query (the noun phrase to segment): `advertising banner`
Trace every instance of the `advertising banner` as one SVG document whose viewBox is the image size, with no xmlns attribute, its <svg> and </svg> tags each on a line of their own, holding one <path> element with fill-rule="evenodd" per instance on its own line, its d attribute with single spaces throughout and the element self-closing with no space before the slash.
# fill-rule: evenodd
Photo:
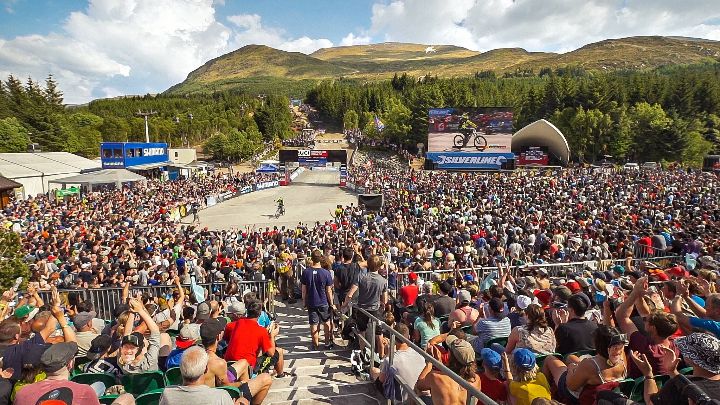
<svg viewBox="0 0 720 405">
<path fill-rule="evenodd" d="M 269 182 L 264 182 L 256 184 L 255 188 L 256 190 L 260 190 L 279 186 L 279 182 L 277 181 L 271 181 Z"/>
<path fill-rule="evenodd" d="M 428 152 L 484 152 L 507 153 L 511 152 L 511 144 L 513 129 L 513 112 L 511 108 L 503 107 L 488 107 L 486 108 L 440 108 L 430 109 L 428 113 Z"/>
<path fill-rule="evenodd" d="M 514 160 L 515 156 L 513 153 L 489 153 L 467 152 L 427 152 L 426 157 L 434 163 L 440 169 L 494 170 L 498 170 L 502 169 L 504 164 Z"/>
<path fill-rule="evenodd" d="M 246 194 L 252 192 L 253 190 L 252 186 L 248 186 L 250 185 L 246 186 L 241 189 L 240 190 L 239 192 L 242 196 L 242 194 Z"/>
<path fill-rule="evenodd" d="M 545 166 L 549 164 L 549 154 L 540 147 L 530 147 L 526 150 L 521 152 L 518 158 L 517 164 L 521 166 L 534 165 L 540 165 Z"/>
<path fill-rule="evenodd" d="M 217 204 L 217 200 L 216 200 L 215 196 L 208 196 L 206 199 L 206 206 L 209 207 L 213 206 Z"/>
</svg>

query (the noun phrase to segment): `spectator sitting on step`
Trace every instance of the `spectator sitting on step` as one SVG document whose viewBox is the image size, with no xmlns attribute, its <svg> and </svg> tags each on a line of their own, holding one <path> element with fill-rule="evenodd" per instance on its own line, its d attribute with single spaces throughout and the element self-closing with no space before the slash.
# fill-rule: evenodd
<svg viewBox="0 0 720 405">
<path fill-rule="evenodd" d="M 423 368 L 424 358 L 419 354 L 410 348 L 407 343 L 396 337 L 395 344 L 395 349 L 392 366 L 389 365 L 389 359 L 385 358 L 379 368 L 371 367 L 370 372 L 371 380 L 378 380 L 384 387 L 393 384 L 396 390 L 401 388 L 395 381 L 387 381 L 394 375 L 399 375 L 410 387 L 414 387 Z M 408 327 L 404 324 L 398 324 L 396 327 L 397 332 L 402 335 L 405 339 L 410 340 L 410 333 Z M 408 400 L 408 394 L 403 391 L 402 398 L 403 403 Z M 380 338 L 389 346 L 389 339 L 384 336 Z M 384 390 L 385 395 L 389 394 L 388 390 Z"/>
<path fill-rule="evenodd" d="M 262 312 L 262 303 L 256 300 L 246 303 L 246 317 L 237 320 L 231 334 L 222 337 L 229 343 L 225 355 L 225 361 L 231 361 L 246 360 L 255 374 L 268 372 L 271 368 L 275 369 L 277 378 L 293 375 L 289 372 L 284 372 L 284 359 L 283 350 L 275 346 L 275 340 L 280 328 L 275 322 L 270 332 L 259 325 L 257 321 Z M 259 357 L 258 353 L 263 353 Z"/>
<path fill-rule="evenodd" d="M 180 370 L 183 380 L 183 386 L 168 387 L 164 389 L 159 404 L 163 405 L 186 404 L 231 405 L 236 403 L 227 391 L 211 388 L 204 384 L 204 376 L 208 369 L 208 355 L 204 349 L 198 346 L 194 346 L 186 350 L 183 354 L 180 365 Z M 244 397 L 237 403 L 246 404 L 251 403 Z"/>
<path fill-rule="evenodd" d="M 209 320 L 201 325 L 200 332 L 202 344 L 208 355 L 208 366 L 202 382 L 209 387 L 230 386 L 237 387 L 245 399 L 252 404 L 261 404 L 266 396 L 273 380 L 268 373 L 261 373 L 250 380 L 249 373 L 249 365 L 247 361 L 242 359 L 229 366 L 225 360 L 216 354 L 217 345 L 225 327 L 223 318 Z"/>
</svg>

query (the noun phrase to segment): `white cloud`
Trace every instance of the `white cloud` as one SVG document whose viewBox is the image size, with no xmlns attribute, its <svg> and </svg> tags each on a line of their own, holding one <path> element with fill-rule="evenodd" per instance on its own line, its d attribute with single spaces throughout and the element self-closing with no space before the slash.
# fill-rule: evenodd
<svg viewBox="0 0 720 405">
<path fill-rule="evenodd" d="M 641 35 L 668 35 L 691 36 L 720 40 L 720 26 L 704 23 L 720 16 L 720 4 L 715 0 L 697 0 L 687 3 L 670 0 L 640 0 L 628 1 L 590 0 L 584 1 L 562 0 L 395 0 L 373 4 L 370 32 L 375 37 L 379 36 L 389 41 L 418 42 L 428 44 L 452 44 L 483 51 L 501 47 L 521 47 L 534 51 L 544 50 L 557 51 L 571 50 L 601 39 Z"/>
<path fill-rule="evenodd" d="M 261 16 L 254 14 L 241 14 L 229 16 L 227 20 L 239 29 L 235 31 L 233 41 L 234 47 L 239 47 L 250 44 L 260 44 L 269 46 L 286 51 L 300 52 L 308 54 L 313 52 L 321 48 L 332 47 L 333 43 L 329 40 L 324 38 L 314 39 L 304 36 L 297 38 L 289 38 L 285 31 L 278 28 L 263 26 Z"/>
<path fill-rule="evenodd" d="M 68 103 L 84 103 L 94 98 L 118 95 L 123 87 L 127 93 L 159 92 L 185 79 L 187 74 L 209 60 L 244 45 L 253 43 L 270 45 L 284 50 L 310 53 L 319 48 L 333 46 L 330 40 L 305 37 L 293 38 L 282 30 L 264 26 L 259 15 L 239 15 L 228 18 L 232 25 L 228 26 L 217 20 L 215 9 L 224 5 L 223 0 L 90 0 L 86 10 L 73 12 L 64 20 L 61 31 L 43 35 L 32 35 L 0 40 L 0 78 L 12 74 L 23 79 L 29 76 L 41 80 L 49 74 L 55 75 Z"/>
<path fill-rule="evenodd" d="M 361 35 L 355 36 L 354 33 L 350 33 L 344 37 L 340 42 L 340 46 L 366 45 L 370 43 L 372 39 L 369 35 Z"/>
</svg>

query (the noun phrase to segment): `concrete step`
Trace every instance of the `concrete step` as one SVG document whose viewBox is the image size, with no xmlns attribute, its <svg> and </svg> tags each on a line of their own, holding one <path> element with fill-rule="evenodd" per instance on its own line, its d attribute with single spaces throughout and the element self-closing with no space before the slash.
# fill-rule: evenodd
<svg viewBox="0 0 720 405">
<path fill-rule="evenodd" d="M 358 393 L 354 394 L 337 395 L 326 397 L 321 397 L 309 399 L 295 399 L 284 401 L 276 401 L 269 403 L 272 405 L 326 405 L 330 404 L 345 405 L 380 405 L 384 403 L 382 398 L 373 397 L 372 395 L 364 393 Z M 304 395 L 304 393 L 297 392 L 298 395 Z"/>
<path fill-rule="evenodd" d="M 309 326 L 307 320 L 307 313 L 298 303 L 291 305 L 279 302 L 276 306 L 277 317 L 281 330 L 276 340 L 277 346 L 285 349 L 285 370 L 294 372 L 296 377 L 274 378 L 272 387 L 264 403 L 278 405 L 350 404 L 371 405 L 378 405 L 383 403 L 373 384 L 359 379 L 351 372 L 349 360 L 350 351 L 347 346 L 348 342 L 335 338 L 335 349 L 325 350 L 322 343 L 319 350 L 312 350 Z M 325 336 L 321 331 L 321 342 Z"/>
<path fill-rule="evenodd" d="M 377 391 L 373 383 L 369 382 L 364 382 L 352 384 L 330 384 L 314 386 L 300 387 L 291 387 L 280 389 L 275 388 L 275 380 L 273 385 L 264 402 L 266 404 L 281 404 L 285 405 L 294 404 L 341 404 L 345 405 L 364 404 L 380 404 Z"/>
</svg>

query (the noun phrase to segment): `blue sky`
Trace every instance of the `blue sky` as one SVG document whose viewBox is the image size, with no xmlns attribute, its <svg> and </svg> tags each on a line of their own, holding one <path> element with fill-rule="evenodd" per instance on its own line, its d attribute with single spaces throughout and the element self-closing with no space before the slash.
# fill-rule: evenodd
<svg viewBox="0 0 720 405">
<path fill-rule="evenodd" d="M 68 103 L 82 103 L 96 98 L 160 92 L 183 80 L 187 74 L 209 60 L 248 44 L 263 44 L 284 50 L 311 53 L 319 48 L 343 45 L 358 45 L 391 41 L 420 43 L 429 45 L 450 44 L 481 51 L 504 47 L 521 47 L 531 51 L 566 52 L 602 39 L 641 35 L 675 35 L 720 40 L 720 2 L 715 0 L 512 0 L 105 0 L 0 0 L 0 79 L 12 75 L 42 79 L 52 73 L 59 82 Z"/>
</svg>

